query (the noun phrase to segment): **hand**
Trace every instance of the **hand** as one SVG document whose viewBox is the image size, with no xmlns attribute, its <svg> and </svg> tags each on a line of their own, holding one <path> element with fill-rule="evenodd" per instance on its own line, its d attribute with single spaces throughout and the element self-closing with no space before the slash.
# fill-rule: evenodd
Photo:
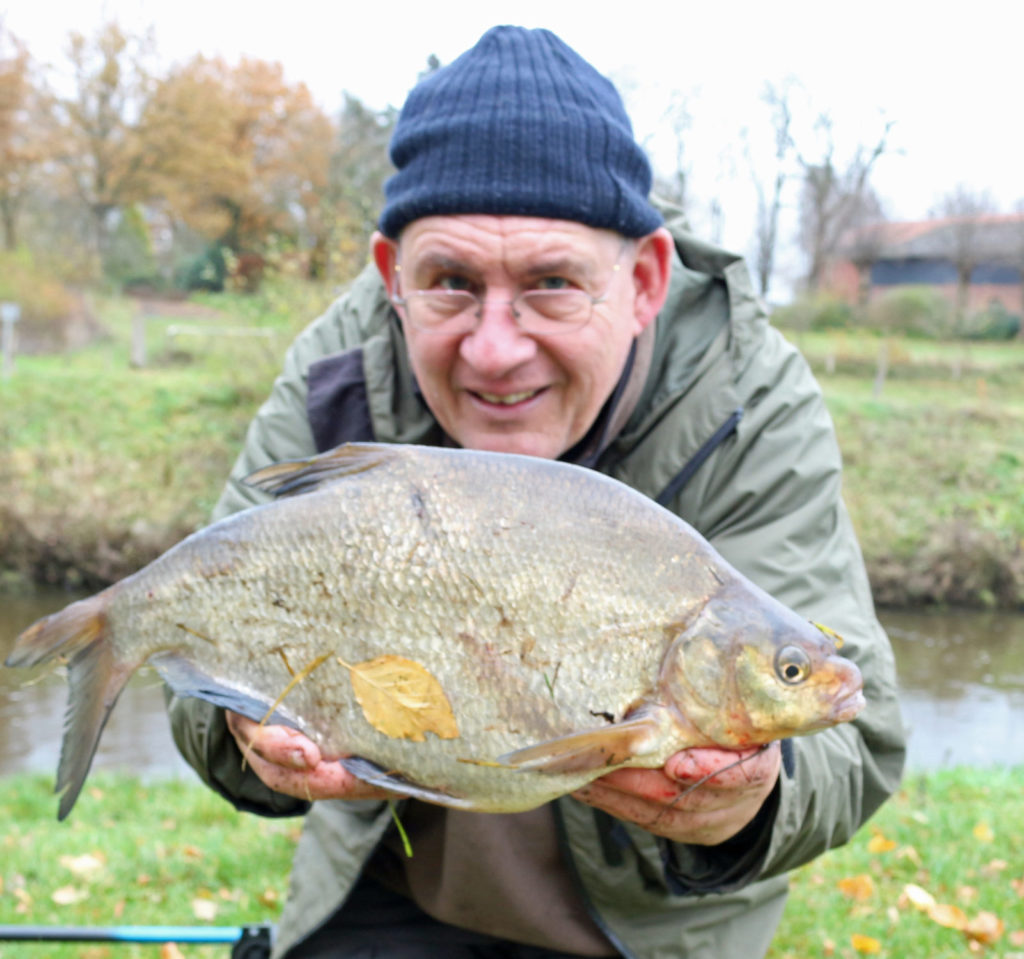
<svg viewBox="0 0 1024 959">
<path fill-rule="evenodd" d="M 393 794 L 363 782 L 345 770 L 336 756 L 324 756 L 318 746 L 300 732 L 281 725 L 261 725 L 241 715 L 228 711 L 226 715 L 227 725 L 248 764 L 264 784 L 274 791 L 305 800 L 332 799 L 383 799 L 394 798 Z"/>
<path fill-rule="evenodd" d="M 729 750 L 717 748 L 695 748 L 678 752 L 669 758 L 661 770 L 621 769 L 595 780 L 574 794 L 577 799 L 655 834 L 677 842 L 701 845 L 716 845 L 734 836 L 752 821 L 775 786 L 781 766 L 781 749 L 777 742 L 764 749 Z M 695 788 L 689 788 L 715 770 L 724 770 Z M 745 760 L 740 764 L 724 769 L 739 759 Z"/>
</svg>

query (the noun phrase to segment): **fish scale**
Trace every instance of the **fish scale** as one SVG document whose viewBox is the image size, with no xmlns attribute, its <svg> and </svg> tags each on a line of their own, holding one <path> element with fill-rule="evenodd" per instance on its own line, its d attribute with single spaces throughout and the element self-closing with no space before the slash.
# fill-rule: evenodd
<svg viewBox="0 0 1024 959">
<path fill-rule="evenodd" d="M 70 659 L 68 719 L 57 777 L 61 818 L 72 809 L 108 714 L 128 676 L 145 663 L 155 667 L 178 696 L 196 696 L 253 718 L 292 725 L 366 781 L 431 802 L 488 813 L 531 809 L 620 766 L 658 767 L 678 749 L 703 745 L 742 748 L 849 720 L 863 704 L 859 670 L 837 652 L 834 635 L 805 621 L 736 572 L 690 525 L 626 486 L 588 469 L 503 453 L 353 443 L 300 463 L 274 464 L 247 480 L 277 498 L 200 530 L 132 576 L 35 624 L 20 636 L 6 664 L 19 668 L 58 658 Z M 386 685 L 409 673 L 432 678 L 455 725 L 454 735 L 432 727 L 396 733 L 390 712 L 397 687 L 387 687 L 383 717 L 356 696 L 353 674 L 384 656 Z"/>
</svg>

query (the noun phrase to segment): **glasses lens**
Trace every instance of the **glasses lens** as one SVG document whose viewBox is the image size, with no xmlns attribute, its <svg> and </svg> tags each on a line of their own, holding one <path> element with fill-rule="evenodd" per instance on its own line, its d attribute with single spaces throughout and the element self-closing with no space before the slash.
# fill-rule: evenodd
<svg viewBox="0 0 1024 959">
<path fill-rule="evenodd" d="M 476 324 L 477 300 L 472 294 L 464 291 L 416 291 L 407 295 L 405 302 L 410 322 L 415 326 L 423 330 L 443 332 L 459 332 L 470 329 Z"/>
<path fill-rule="evenodd" d="M 583 326 L 590 320 L 594 299 L 581 290 L 529 290 L 520 295 L 517 302 L 519 309 L 519 323 L 522 328 L 534 332 L 558 332 L 571 330 Z"/>
</svg>

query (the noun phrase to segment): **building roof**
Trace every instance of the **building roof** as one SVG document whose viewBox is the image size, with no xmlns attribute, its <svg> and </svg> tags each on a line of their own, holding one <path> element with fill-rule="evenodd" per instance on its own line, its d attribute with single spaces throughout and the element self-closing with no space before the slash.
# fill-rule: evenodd
<svg viewBox="0 0 1024 959">
<path fill-rule="evenodd" d="M 959 250 L 970 248 L 977 259 L 989 262 L 1006 262 L 1019 263 L 1024 257 L 1024 213 L 988 214 L 969 217 L 946 217 L 914 222 L 878 222 L 850 231 L 840 242 L 840 255 L 856 260 L 859 255 L 870 254 L 870 259 L 956 259 Z"/>
</svg>

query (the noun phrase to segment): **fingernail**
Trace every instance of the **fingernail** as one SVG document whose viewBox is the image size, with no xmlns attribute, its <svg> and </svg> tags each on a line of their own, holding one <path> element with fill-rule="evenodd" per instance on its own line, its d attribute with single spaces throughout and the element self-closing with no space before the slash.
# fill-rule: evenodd
<svg viewBox="0 0 1024 959">
<path fill-rule="evenodd" d="M 306 769 L 308 765 L 304 751 L 300 749 L 296 749 L 291 751 L 289 755 L 290 763 L 293 769 L 301 770 Z"/>
</svg>

